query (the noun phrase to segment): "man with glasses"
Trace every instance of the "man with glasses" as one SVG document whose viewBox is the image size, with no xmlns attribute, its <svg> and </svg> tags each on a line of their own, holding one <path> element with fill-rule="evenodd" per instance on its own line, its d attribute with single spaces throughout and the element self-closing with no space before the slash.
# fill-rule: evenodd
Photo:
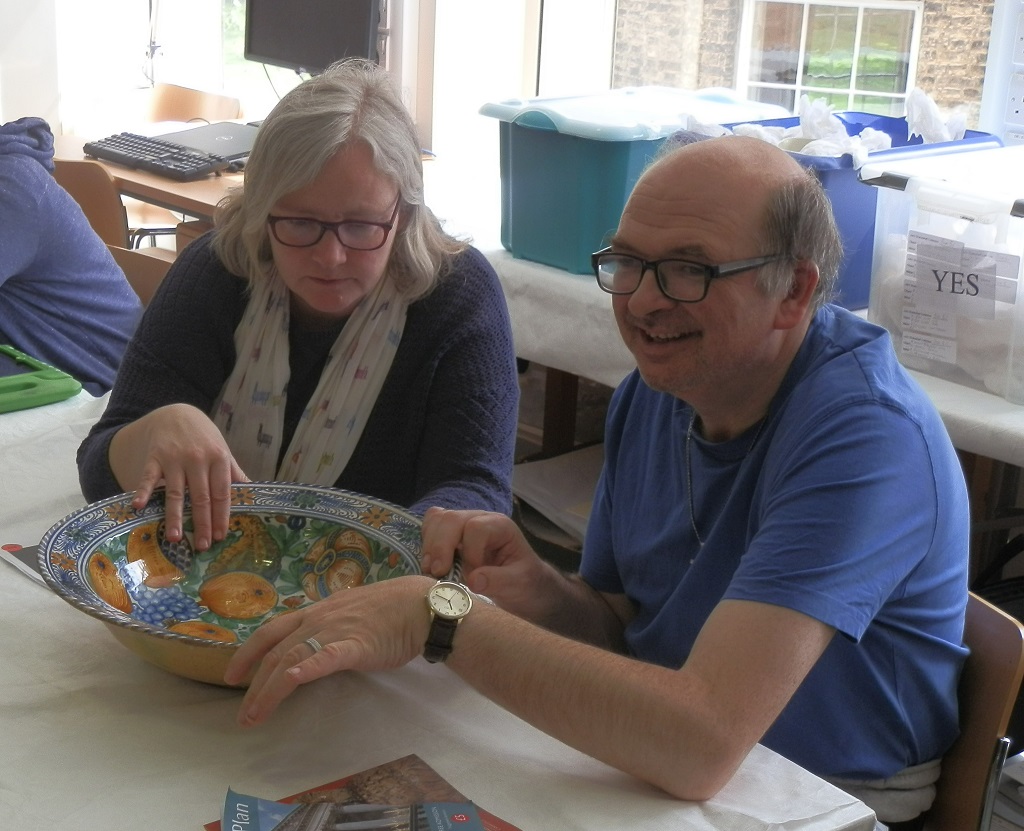
<svg viewBox="0 0 1024 831">
<path fill-rule="evenodd" d="M 727 137 L 684 146 L 662 157 L 639 179 L 608 248 L 593 255 L 594 269 L 638 367 L 616 391 L 608 413 L 603 470 L 585 540 L 580 575 L 565 575 L 536 557 L 510 519 L 480 512 L 428 510 L 424 525 L 424 571 L 441 576 L 459 550 L 467 586 L 497 603 L 461 605 L 446 664 L 474 687 L 565 742 L 686 799 L 706 799 L 723 786 L 758 741 L 862 797 L 885 822 L 914 824 L 931 801 L 940 758 L 957 736 L 956 688 L 962 663 L 969 520 L 965 482 L 944 426 L 925 395 L 898 363 L 886 331 L 829 302 L 842 249 L 827 197 L 814 177 L 782 151 L 755 139 Z M 417 600 L 431 580 L 420 576 L 371 586 L 268 625 L 241 649 L 229 674 L 236 680 L 272 647 L 242 707 L 242 723 L 258 723 L 298 684 L 344 668 L 379 668 L 409 660 L 425 640 L 436 659 L 432 617 Z M 381 637 L 368 610 L 386 603 L 394 616 L 385 643 L 406 645 L 398 655 L 373 646 Z M 305 637 L 330 646 L 310 657 Z"/>
</svg>

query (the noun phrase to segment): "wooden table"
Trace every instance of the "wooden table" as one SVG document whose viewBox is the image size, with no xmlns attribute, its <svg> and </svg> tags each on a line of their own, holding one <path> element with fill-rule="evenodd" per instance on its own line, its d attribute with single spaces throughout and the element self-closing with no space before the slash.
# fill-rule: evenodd
<svg viewBox="0 0 1024 831">
<path fill-rule="evenodd" d="M 210 176 L 191 182 L 179 182 L 166 177 L 101 160 L 96 160 L 110 172 L 122 194 L 207 222 L 212 222 L 214 210 L 229 188 L 242 185 L 243 173 L 226 173 Z M 86 159 L 82 151 L 85 139 L 73 136 L 56 136 L 55 141 L 55 157 L 66 159 Z"/>
</svg>

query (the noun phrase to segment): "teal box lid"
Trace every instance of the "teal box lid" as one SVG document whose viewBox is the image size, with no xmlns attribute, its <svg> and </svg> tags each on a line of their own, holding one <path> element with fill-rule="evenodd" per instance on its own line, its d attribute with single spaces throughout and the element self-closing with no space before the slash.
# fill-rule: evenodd
<svg viewBox="0 0 1024 831">
<path fill-rule="evenodd" d="M 598 94 L 548 98 L 514 99 L 488 103 L 479 108 L 480 114 L 524 127 L 552 131 L 598 141 L 631 141 L 664 139 L 678 130 L 690 128 L 694 123 L 718 125 L 737 121 L 775 118 L 789 116 L 789 111 L 776 105 L 744 100 L 734 90 L 718 88 L 691 91 L 667 87 L 647 86 L 616 89 Z"/>
</svg>

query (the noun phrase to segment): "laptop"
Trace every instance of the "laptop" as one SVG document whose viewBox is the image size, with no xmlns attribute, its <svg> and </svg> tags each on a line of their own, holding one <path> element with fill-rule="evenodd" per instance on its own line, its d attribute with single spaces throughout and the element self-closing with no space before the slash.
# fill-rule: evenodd
<svg viewBox="0 0 1024 831">
<path fill-rule="evenodd" d="M 216 155 L 231 161 L 248 157 L 259 128 L 248 124 L 229 122 L 217 122 L 153 137 L 171 142 L 209 154 Z"/>
</svg>

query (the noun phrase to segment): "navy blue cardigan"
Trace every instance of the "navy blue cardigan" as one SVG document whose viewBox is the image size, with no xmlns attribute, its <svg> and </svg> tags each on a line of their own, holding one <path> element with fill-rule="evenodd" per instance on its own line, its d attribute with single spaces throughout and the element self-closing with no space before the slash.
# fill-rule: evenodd
<svg viewBox="0 0 1024 831">
<path fill-rule="evenodd" d="M 509 318 L 502 288 L 490 264 L 472 247 L 457 257 L 453 268 L 426 297 L 410 304 L 402 341 L 368 423 L 347 466 L 334 485 L 421 512 L 432 505 L 511 512 L 511 478 L 518 411 L 519 390 Z M 246 306 L 246 281 L 228 272 L 213 252 L 209 234 L 193 243 L 180 255 L 147 310 L 123 359 L 105 414 L 82 443 L 78 456 L 80 482 L 86 499 L 93 501 L 125 490 L 112 475 L 107 458 L 109 442 L 118 428 L 161 406 L 187 402 L 208 414 L 235 361 L 234 332 Z M 287 447 L 301 411 L 313 392 L 340 326 L 326 332 L 302 330 L 292 323 L 290 360 L 291 368 L 283 445 Z"/>
</svg>

